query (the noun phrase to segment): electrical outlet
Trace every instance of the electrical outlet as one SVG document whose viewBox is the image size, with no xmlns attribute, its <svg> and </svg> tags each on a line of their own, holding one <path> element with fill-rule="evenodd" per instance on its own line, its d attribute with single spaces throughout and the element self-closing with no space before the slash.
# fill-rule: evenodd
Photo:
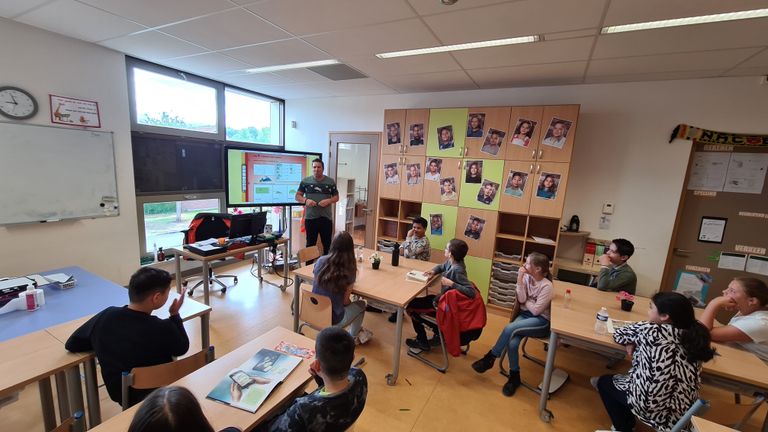
<svg viewBox="0 0 768 432">
<path fill-rule="evenodd" d="M 608 215 L 613 214 L 614 210 L 614 207 L 612 203 L 608 202 L 607 202 L 603 204 L 602 213 Z"/>
</svg>

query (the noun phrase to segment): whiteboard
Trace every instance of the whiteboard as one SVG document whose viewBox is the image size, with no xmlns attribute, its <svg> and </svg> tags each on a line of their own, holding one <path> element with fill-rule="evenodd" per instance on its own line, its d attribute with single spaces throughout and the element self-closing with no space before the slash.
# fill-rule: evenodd
<svg viewBox="0 0 768 432">
<path fill-rule="evenodd" d="M 112 133 L 44 126 L 0 122 L 0 224 L 53 221 L 69 219 L 115 216 L 119 214 Z"/>
</svg>

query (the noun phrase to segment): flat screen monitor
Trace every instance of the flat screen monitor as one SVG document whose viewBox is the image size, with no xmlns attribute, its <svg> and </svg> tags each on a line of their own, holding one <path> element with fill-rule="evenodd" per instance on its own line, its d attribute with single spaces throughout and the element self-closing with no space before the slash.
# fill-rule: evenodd
<svg viewBox="0 0 768 432">
<path fill-rule="evenodd" d="M 231 215 L 231 221 L 229 235 L 230 238 L 236 238 L 248 236 L 255 236 L 264 232 L 267 219 L 267 212 L 259 212 L 255 213 L 250 213 Z"/>
<path fill-rule="evenodd" d="M 295 195 L 302 179 L 311 175 L 312 171 L 312 159 L 321 158 L 321 153 L 309 153 L 284 151 L 276 152 L 234 147 L 226 147 L 226 194 L 228 207 L 247 207 L 293 205 L 299 205 L 295 199 Z"/>
</svg>

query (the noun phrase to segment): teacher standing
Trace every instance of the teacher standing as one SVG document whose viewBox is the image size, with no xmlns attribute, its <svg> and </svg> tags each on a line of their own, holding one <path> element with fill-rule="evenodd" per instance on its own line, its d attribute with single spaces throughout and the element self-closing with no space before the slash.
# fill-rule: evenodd
<svg viewBox="0 0 768 432">
<path fill-rule="evenodd" d="M 322 159 L 317 158 L 312 161 L 312 175 L 303 179 L 300 184 L 295 196 L 297 202 L 305 204 L 306 208 L 305 213 L 306 247 L 316 246 L 318 233 L 322 243 L 323 255 L 327 254 L 330 248 L 333 229 L 333 217 L 331 204 L 338 202 L 339 198 L 336 182 L 330 177 L 323 175 L 324 165 Z"/>
</svg>

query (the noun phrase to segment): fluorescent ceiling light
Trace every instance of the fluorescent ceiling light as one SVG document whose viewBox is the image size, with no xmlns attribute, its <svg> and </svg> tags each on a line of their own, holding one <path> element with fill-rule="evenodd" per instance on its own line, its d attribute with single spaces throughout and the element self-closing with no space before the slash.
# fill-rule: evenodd
<svg viewBox="0 0 768 432">
<path fill-rule="evenodd" d="M 539 40 L 539 36 L 536 35 L 532 36 L 526 36 L 513 38 L 476 42 L 417 49 L 384 53 L 376 54 L 376 57 L 384 59 L 390 58 L 429 54 L 480 48 L 519 44 L 535 42 Z"/>
<path fill-rule="evenodd" d="M 331 60 L 326 60 L 306 62 L 289 64 L 281 65 L 270 66 L 247 69 L 246 72 L 251 73 L 261 73 L 278 71 L 285 70 L 307 68 L 312 67 L 332 65 L 336 64 L 340 64 L 340 60 L 330 59 Z"/>
<path fill-rule="evenodd" d="M 605 27 L 601 29 L 601 34 L 606 34 L 644 30 L 691 25 L 756 18 L 768 17 L 768 9 L 760 9 L 756 10 L 752 10 L 717 14 L 701 16 L 688 17 L 639 23 L 611 26 Z"/>
</svg>

